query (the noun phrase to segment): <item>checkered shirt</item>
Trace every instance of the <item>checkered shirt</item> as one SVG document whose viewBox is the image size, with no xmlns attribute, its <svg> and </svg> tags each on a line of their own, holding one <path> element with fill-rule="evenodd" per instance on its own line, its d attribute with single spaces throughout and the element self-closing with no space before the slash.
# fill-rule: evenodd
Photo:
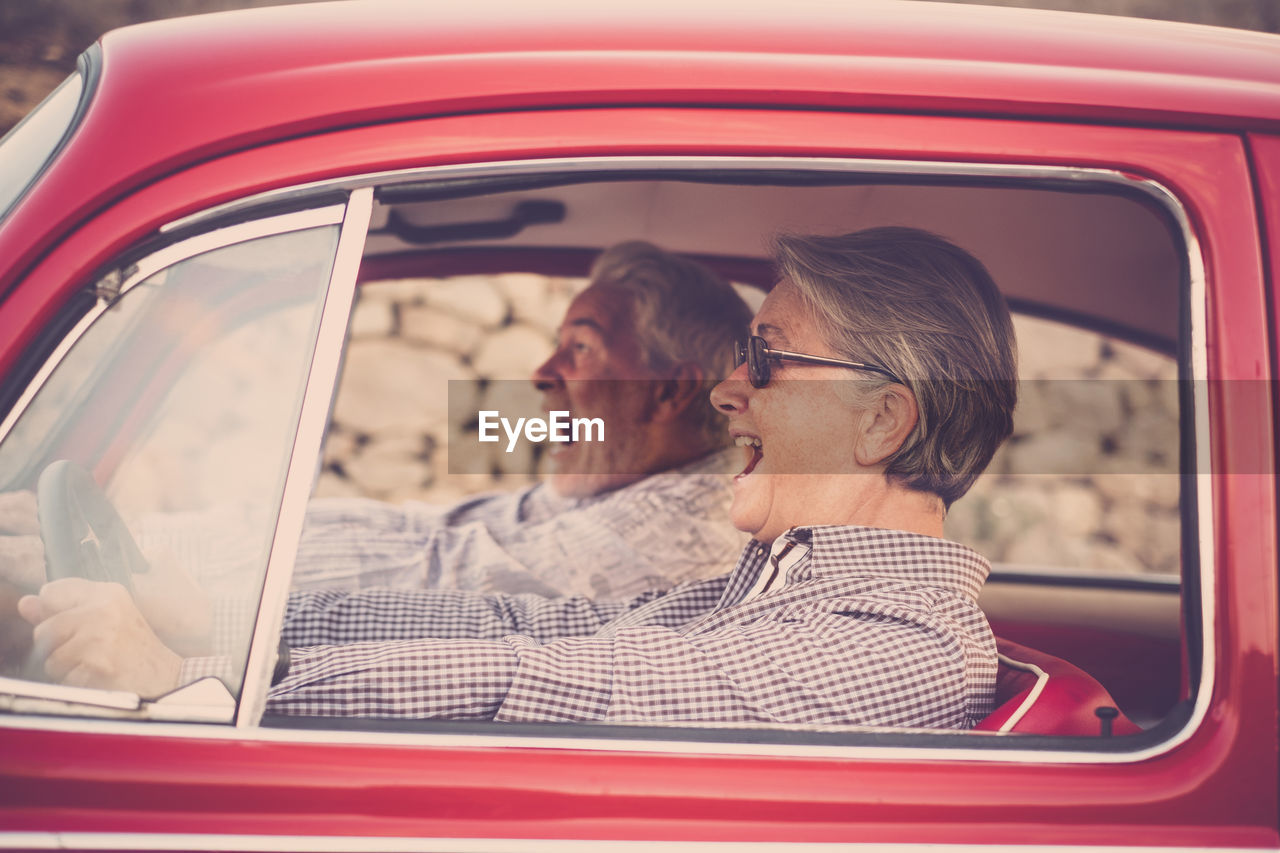
<svg viewBox="0 0 1280 853">
<path fill-rule="evenodd" d="M 298 589 L 359 588 L 390 586 L 455 589 L 548 596 L 586 595 L 598 598 L 628 598 L 654 589 L 721 575 L 748 540 L 729 524 L 729 477 L 741 463 L 737 451 L 720 452 L 605 493 L 578 499 L 562 498 L 544 484 L 517 492 L 479 496 L 445 508 L 417 502 L 394 505 L 362 498 L 324 498 L 311 501 L 292 579 Z"/>
<path fill-rule="evenodd" d="M 687 723 L 740 725 L 970 727 L 991 711 L 997 666 L 994 639 L 976 600 L 990 565 L 965 546 L 907 532 L 855 527 L 813 527 L 790 530 L 786 537 L 808 548 L 781 580 L 761 595 L 747 596 L 771 560 L 767 547 L 749 544 L 731 574 L 617 602 L 423 590 L 318 591 L 294 593 L 286 615 L 285 639 L 294 647 L 289 675 L 269 694 L 268 711 L 288 714 L 662 724 Z"/>
</svg>

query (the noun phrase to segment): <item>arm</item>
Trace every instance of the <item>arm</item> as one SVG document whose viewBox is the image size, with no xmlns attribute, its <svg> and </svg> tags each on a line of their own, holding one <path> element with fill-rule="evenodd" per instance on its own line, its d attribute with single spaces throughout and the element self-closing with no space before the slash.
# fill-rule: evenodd
<svg viewBox="0 0 1280 853">
<path fill-rule="evenodd" d="M 294 573 L 294 588 L 405 586 L 535 594 L 547 596 L 584 595 L 600 598 L 627 598 L 658 586 L 668 587 L 716 575 L 732 565 L 745 540 L 728 523 L 728 493 L 724 479 L 697 468 L 697 473 L 671 472 L 651 477 L 608 494 L 576 503 L 552 496 L 546 488 L 477 497 L 448 508 L 413 502 L 394 506 L 366 499 L 316 499 L 310 505 Z"/>
<path fill-rule="evenodd" d="M 662 593 L 654 591 L 628 601 L 598 602 L 581 597 L 547 599 L 533 595 L 490 595 L 454 590 L 380 589 L 349 592 L 341 590 L 294 591 L 290 596 L 286 612 L 283 639 L 292 647 L 410 640 L 424 638 L 498 640 L 507 635 L 522 634 L 543 642 L 561 637 L 592 635 L 623 611 L 637 607 Z"/>
<path fill-rule="evenodd" d="M 542 645 L 527 637 L 511 636 L 495 641 L 423 640 L 297 650 L 289 677 L 272 691 L 267 703 L 269 712 L 322 715 L 545 721 L 595 720 L 653 724 L 688 722 L 728 724 L 965 726 L 971 683 L 986 676 L 966 668 L 964 646 L 976 641 L 959 625 L 925 615 L 917 621 L 891 621 L 825 607 L 777 610 L 757 619 L 723 621 L 702 631 L 650 625 L 621 628 L 610 636 L 562 639 Z"/>
</svg>

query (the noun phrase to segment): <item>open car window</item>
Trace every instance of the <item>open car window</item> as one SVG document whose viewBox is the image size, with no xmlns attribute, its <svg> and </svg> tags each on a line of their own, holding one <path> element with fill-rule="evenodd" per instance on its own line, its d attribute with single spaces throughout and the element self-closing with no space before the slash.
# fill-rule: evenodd
<svg viewBox="0 0 1280 853">
<path fill-rule="evenodd" d="M 557 571 L 466 573 L 475 551 L 434 549 L 428 530 L 449 525 L 450 513 L 500 495 L 494 507 L 537 493 L 553 448 L 548 442 L 477 443 L 483 412 L 500 410 L 533 388 L 528 376 L 555 347 L 558 323 L 573 297 L 586 286 L 591 260 L 613 242 L 640 237 L 700 259 L 740 285 L 756 305 L 775 275 L 761 255 L 774 232 L 835 233 L 883 224 L 922 226 L 954 239 L 986 262 L 1011 303 L 1019 336 L 1022 384 L 1014 434 L 973 489 L 948 514 L 948 535 L 982 552 L 995 566 L 982 601 L 997 635 L 1076 663 L 1102 682 L 1123 712 L 1145 729 L 1176 725 L 1194 697 L 1196 676 L 1189 674 L 1200 628 L 1193 617 L 1198 561 L 1185 547 L 1196 528 L 1195 495 L 1184 473 L 1193 463 L 1190 345 L 1180 331 L 1191 267 L 1175 219 L 1156 194 L 1102 173 L 1068 188 L 1047 179 L 929 183 L 925 180 L 815 178 L 738 176 L 739 182 L 684 173 L 623 181 L 542 175 L 546 189 L 490 190 L 418 183 L 383 194 L 376 209 L 313 509 L 361 500 L 417 520 L 417 538 L 403 551 L 390 544 L 364 567 L 309 566 L 306 535 L 295 574 L 302 585 L 443 584 L 484 591 L 606 595 L 631 592 L 609 571 L 541 584 Z M 539 206 L 560 212 L 496 239 L 483 228 Z M 315 722 L 309 725 L 438 732 L 442 723 Z M 651 565 L 641 574 L 656 587 L 669 587 L 674 579 Z M 334 511 L 311 519 L 349 524 L 360 515 Z M 271 725 L 296 725 L 299 721 L 273 717 Z M 1095 719 L 1091 732 L 1110 731 Z"/>
</svg>

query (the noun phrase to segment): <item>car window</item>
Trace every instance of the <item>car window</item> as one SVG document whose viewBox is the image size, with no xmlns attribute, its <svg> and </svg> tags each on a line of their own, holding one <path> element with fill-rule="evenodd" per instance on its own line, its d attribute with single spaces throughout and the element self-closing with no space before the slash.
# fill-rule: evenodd
<svg viewBox="0 0 1280 853">
<path fill-rule="evenodd" d="M 0 140 L 0 220 L 4 217 L 40 173 L 56 151 L 72 127 L 84 90 L 84 76 L 78 72 L 71 75 L 61 84 L 34 110 Z"/>
<path fill-rule="evenodd" d="M 179 686 L 212 676 L 232 698 L 239 694 L 319 322 L 337 243 L 339 207 L 250 223 L 186 240 L 141 261 L 118 295 L 110 294 L 84 322 L 26 404 L 20 403 L 0 447 L 0 479 L 10 500 L 34 495 L 32 527 L 43 539 L 43 558 L 29 565 L 28 592 L 47 579 L 76 578 L 123 583 L 160 638 L 188 660 Z M 48 672 L 10 656 L 5 675 L 39 682 L 53 680 Z M 69 698 L 31 686 L 33 696 Z M 96 585 L 86 595 L 107 594 Z"/>
<path fill-rule="evenodd" d="M 1132 718 L 1154 727 L 1186 696 L 1181 578 L 1197 564 L 1184 550 L 1183 530 L 1192 511 L 1180 472 L 1189 414 L 1181 394 L 1176 314 L 1144 312 L 1125 284 L 1129 250 L 1147 267 L 1143 287 L 1176 304 L 1180 278 L 1177 239 L 1140 206 L 1106 193 L 1085 196 L 1024 188 L 1013 181 L 1006 187 L 860 186 L 866 204 L 847 220 L 847 228 L 879 224 L 875 210 L 894 223 L 925 226 L 952 236 L 962 234 L 1008 289 L 1019 341 L 1021 389 L 1014 434 L 976 484 L 947 514 L 947 534 L 991 559 L 993 572 L 982 602 L 998 635 L 1079 664 L 1101 681 Z M 592 252 L 557 245 L 553 226 L 530 235 L 524 254 L 480 240 L 415 248 L 409 221 L 468 225 L 539 194 L 499 193 L 466 199 L 385 205 L 374 217 L 387 223 L 372 233 L 310 520 L 347 530 L 341 546 L 376 551 L 365 568 L 314 570 L 313 557 L 336 541 L 304 536 L 294 576 L 301 586 L 458 585 L 484 591 L 565 593 L 543 573 L 494 572 L 469 580 L 447 568 L 452 560 L 476 561 L 475 549 L 440 550 L 427 532 L 460 520 L 480 525 L 479 506 L 519 508 L 546 475 L 551 444 L 526 441 L 477 443 L 484 411 L 543 416 L 529 376 L 556 345 L 557 324 L 586 283 Z M 571 216 L 613 216 L 634 197 L 669 194 L 676 223 L 664 232 L 674 246 L 752 284 L 757 298 L 774 278 L 766 263 L 752 269 L 715 253 L 721 246 L 675 232 L 695 219 L 724 223 L 772 199 L 779 231 L 846 227 L 831 209 L 853 204 L 832 191 L 678 186 L 659 183 L 642 193 L 632 185 L 591 184 L 591 199 L 613 198 L 614 206 L 574 208 L 580 188 L 570 185 L 560 194 Z M 1127 322 L 1098 322 L 1080 309 L 1089 306 L 1066 270 L 1067 258 L 1101 282 Z M 613 569 L 595 572 L 570 594 L 619 595 Z M 654 587 L 672 584 L 659 567 L 642 575 Z M 536 559 L 538 548 L 523 542 L 511 561 Z M 600 249 L 633 234 L 600 234 Z M 1044 238 L 1051 223 L 1065 242 L 1056 246 Z M 347 514 L 334 506 L 373 499 Z M 360 515 L 377 505 L 378 521 Z"/>
<path fill-rule="evenodd" d="M 144 551 L 160 545 L 191 571 L 197 592 L 225 608 L 219 648 L 197 656 L 232 666 L 216 675 L 235 692 L 256 618 L 255 648 L 271 642 L 285 608 L 325 590 L 442 587 L 486 594 L 590 597 L 613 601 L 728 572 L 746 540 L 728 521 L 729 481 L 744 463 L 734 448 L 648 492 L 612 488 L 598 495 L 564 495 L 546 487 L 553 445 L 528 433 L 507 441 L 486 416 L 547 415 L 531 377 L 542 361 L 574 342 L 561 324 L 602 250 L 640 236 L 716 269 L 755 304 L 777 277 L 764 254 L 773 233 L 840 232 L 889 223 L 942 232 L 986 262 L 1018 316 L 1022 388 L 1014 435 L 974 490 L 951 509 L 948 532 L 995 563 L 992 587 L 1013 585 L 1014 595 L 983 601 L 996 634 L 1087 665 L 1133 719 L 1153 728 L 1192 690 L 1182 649 L 1198 629 L 1184 621 L 1180 579 L 1196 568 L 1195 554 L 1182 551 L 1194 504 L 1179 480 L 1191 417 L 1178 386 L 1189 374 L 1177 309 L 1184 277 L 1178 237 L 1143 203 L 1099 187 L 1092 193 L 1016 181 L 930 184 L 833 176 L 753 182 L 699 181 L 695 178 L 626 180 L 541 177 L 548 189 L 432 190 L 428 181 L 377 195 L 340 366 L 313 367 L 311 354 L 336 226 L 262 238 L 257 254 L 235 246 L 159 270 L 99 320 L 118 327 L 104 342 L 83 335 L 83 365 L 68 357 L 63 391 L 51 376 L 48 406 L 30 405 L 0 450 L 0 468 L 12 489 L 32 488 L 46 463 L 69 456 L 101 483 Z M 338 383 L 320 458 L 293 444 L 305 383 Z M 315 473 L 309 502 L 287 500 L 283 516 L 305 513 L 294 530 L 276 519 L 288 465 Z M 377 625 L 374 611 L 352 629 L 359 636 L 408 638 Z M 354 722 L 315 718 L 307 726 L 380 727 L 380 711 Z M 1155 579 L 1150 601 L 1125 598 L 1135 580 Z M 410 720 L 395 731 L 434 730 L 454 719 Z M 270 550 L 283 542 L 285 557 L 263 581 Z M 82 425 L 116 418 L 101 437 Z M 1089 315 L 1101 294 L 1109 300 L 1100 320 Z M 270 726 L 298 724 L 286 715 L 267 715 Z M 261 302 L 264 290 L 298 295 Z M 256 722 L 263 694 L 243 720 Z M 101 404 L 125 394 L 127 406 Z"/>
</svg>

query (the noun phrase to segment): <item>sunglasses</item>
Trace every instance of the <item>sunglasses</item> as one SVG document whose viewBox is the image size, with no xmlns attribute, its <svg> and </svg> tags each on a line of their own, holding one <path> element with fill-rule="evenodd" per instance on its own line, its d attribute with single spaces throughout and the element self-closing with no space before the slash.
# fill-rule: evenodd
<svg viewBox="0 0 1280 853">
<path fill-rule="evenodd" d="M 877 373 L 889 379 L 895 383 L 902 384 L 896 376 L 886 369 L 876 365 L 865 363 L 778 350 L 769 348 L 764 338 L 752 335 L 744 342 L 739 342 L 735 350 L 735 368 L 746 362 L 748 369 L 748 376 L 753 387 L 760 388 L 767 386 L 771 378 L 771 361 L 791 361 L 810 364 L 841 367 Z"/>
</svg>

